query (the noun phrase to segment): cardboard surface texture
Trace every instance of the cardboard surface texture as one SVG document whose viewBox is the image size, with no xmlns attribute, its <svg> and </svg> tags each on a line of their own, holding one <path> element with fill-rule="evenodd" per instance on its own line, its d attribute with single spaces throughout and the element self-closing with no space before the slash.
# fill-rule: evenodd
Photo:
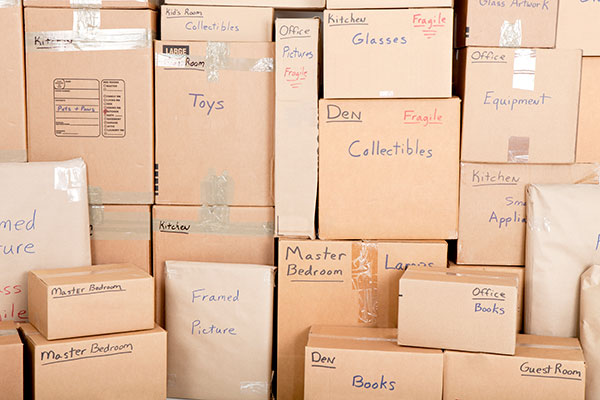
<svg viewBox="0 0 600 400">
<path fill-rule="evenodd" d="M 600 397 L 600 342 L 598 339 L 600 335 L 600 266 L 596 265 L 586 270 L 581 276 L 580 307 L 580 338 L 585 357 L 587 370 L 586 383 L 586 399 L 595 399 Z"/>
<path fill-rule="evenodd" d="M 600 57 L 583 57 L 582 68 L 581 89 L 579 111 L 579 120 L 577 137 L 576 162 L 600 162 L 600 115 L 597 111 L 600 107 L 600 98 L 597 93 L 600 93 L 600 66 Z"/>
<path fill-rule="evenodd" d="M 273 71 L 274 43 L 174 42 L 157 42 L 155 47 L 156 123 L 156 160 L 158 171 L 157 204 L 273 206 L 272 182 L 274 127 L 274 75 Z"/>
<path fill-rule="evenodd" d="M 0 266 L 2 278 L 2 295 L 0 299 L 0 320 L 13 320 L 22 322 L 27 320 L 27 272 L 32 269 L 41 269 L 90 265 L 90 249 L 86 175 L 86 167 L 81 158 L 69 161 L 48 163 L 12 163 L 0 164 L 0 179 L 4 188 L 0 193 Z"/>
<path fill-rule="evenodd" d="M 125 206 L 111 205 L 103 206 L 95 205 L 90 207 L 91 250 L 92 254 L 92 265 L 123 263 L 131 263 L 148 273 L 152 273 L 151 251 L 151 213 L 150 206 L 143 206 L 129 205 Z"/>
<path fill-rule="evenodd" d="M 324 97 L 329 99 L 338 98 L 378 98 L 383 97 L 406 98 L 451 97 L 453 13 L 452 8 L 425 8 L 419 9 L 374 10 L 325 10 L 324 15 Z"/>
<path fill-rule="evenodd" d="M 3 39 L 3 59 L 0 68 L 0 86 L 4 92 L 0 99 L 0 129 L 2 136 L 0 143 L 0 162 L 21 162 L 27 160 L 26 139 L 25 88 L 24 38 L 22 25 L 23 11 L 20 3 L 15 0 L 0 2 L 0 33 Z"/>
<path fill-rule="evenodd" d="M 130 10 L 25 8 L 28 109 L 28 153 L 30 161 L 49 161 L 82 157 L 88 165 L 90 204 L 153 204 L 153 131 L 152 38 L 156 28 L 156 13 L 149 10 Z"/>
<path fill-rule="evenodd" d="M 421 0 L 327 0 L 327 9 L 372 9 L 411 8 L 444 7 L 453 7 L 455 1 L 451 0 L 429 0 L 425 1 Z"/>
<path fill-rule="evenodd" d="M 509 399 L 514 400 L 584 400 L 585 386 L 586 366 L 578 339 L 524 335 L 518 335 L 516 353 L 512 356 L 446 351 L 444 355 L 444 400 L 453 400 L 457 399 L 472 400 L 488 399 L 493 400 Z"/>
<path fill-rule="evenodd" d="M 457 235 L 460 116 L 460 99 L 358 100 L 320 100 L 319 164 L 319 237 L 325 239 L 455 239 Z"/>
<path fill-rule="evenodd" d="M 304 387 L 304 358 L 309 329 L 312 325 L 325 324 L 331 325 L 393 328 L 397 326 L 398 281 L 407 266 L 432 267 L 445 267 L 447 263 L 447 243 L 443 241 L 391 241 L 387 242 L 279 240 L 278 302 L 277 395 L 279 400 L 293 400 L 302 398 Z"/>
<path fill-rule="evenodd" d="M 285 3 L 280 0 L 202 0 L 202 4 L 206 5 L 223 6 L 241 6 L 264 7 L 274 7 L 286 9 L 286 8 L 297 9 L 321 9 L 325 7 L 326 0 L 286 0 Z M 198 4 L 199 0 L 165 0 L 165 4 L 185 4 L 194 5 Z"/>
<path fill-rule="evenodd" d="M 518 275 L 506 273 L 471 271 L 467 274 L 462 270 L 436 268 L 425 270 L 420 270 L 409 267 L 400 279 L 398 315 L 398 344 L 412 346 L 514 355 L 517 329 L 517 299 Z"/>
<path fill-rule="evenodd" d="M 36 400 L 53 400 L 58 399 L 71 400 L 88 399 L 92 400 L 113 399 L 135 400 L 140 399 L 157 400 L 166 398 L 166 355 L 167 333 L 158 326 L 150 330 L 108 335 L 94 336 L 75 339 L 47 340 L 30 324 L 22 324 L 20 328 L 26 344 L 26 356 L 31 367 L 30 387 Z"/>
<path fill-rule="evenodd" d="M 600 200 L 600 188 L 596 185 L 535 185 L 527 187 L 527 210 L 529 217 L 526 244 L 525 333 L 554 336 L 573 337 L 578 334 L 580 276 L 589 266 L 600 263 L 600 233 L 595 222 L 600 220 L 600 211 L 598 207 Z"/>
<path fill-rule="evenodd" d="M 30 271 L 28 277 L 28 302 L 30 323 L 49 340 L 150 329 L 154 327 L 154 281 L 150 275 L 131 264 L 111 264 L 107 265 Z"/>
<path fill-rule="evenodd" d="M 275 267 L 260 265 L 181 262 L 168 261 L 166 276 L 166 300 L 168 339 L 168 395 L 175 397 L 223 400 L 256 399 L 270 400 L 274 296 L 274 281 Z"/>
<path fill-rule="evenodd" d="M 125 9 L 140 8 L 158 8 L 159 2 L 161 0 L 23 0 L 24 7 L 68 7 L 77 8 L 84 7 L 109 8 Z"/>
<path fill-rule="evenodd" d="M 0 321 L 0 376 L 2 376 L 2 391 L 0 394 L 3 399 L 18 400 L 22 400 L 24 393 L 23 378 L 24 374 L 23 345 L 17 331 L 17 324 L 12 321 Z"/>
<path fill-rule="evenodd" d="M 305 366 L 306 375 L 304 400 L 319 400 L 400 399 L 440 400 L 442 396 L 443 354 L 441 350 L 411 348 L 398 346 L 395 342 L 396 336 L 396 329 L 374 328 L 357 328 L 322 326 L 313 326 L 310 331 L 308 343 L 306 347 Z"/>
<path fill-rule="evenodd" d="M 243 7 L 230 7 L 166 5 L 161 8 L 161 40 L 170 41 L 202 41 L 267 42 L 272 40 L 272 35 L 274 12 L 273 8 Z"/>
<path fill-rule="evenodd" d="M 274 264 L 273 207 L 195 207 L 173 206 L 153 206 L 153 229 L 154 275 L 156 282 L 156 321 L 164 326 L 164 294 L 165 260 L 233 263 L 242 263 L 266 265 Z"/>
<path fill-rule="evenodd" d="M 597 39 L 600 34 L 600 26 L 597 24 L 600 19 L 600 11 L 599 2 L 592 0 L 563 0 L 559 2 L 556 48 L 576 48 L 583 49 L 583 54 L 587 56 L 600 56 L 600 44 Z"/>
<path fill-rule="evenodd" d="M 461 51 L 461 72 L 464 88 L 463 103 L 462 151 L 461 160 L 466 162 L 519 163 L 574 163 L 581 73 L 581 49 L 515 49 L 493 48 L 469 48 Z"/>
<path fill-rule="evenodd" d="M 457 252 L 457 264 L 497 265 L 525 265 L 526 201 L 526 186 L 531 183 L 598 184 L 599 164 L 553 165 L 461 163 L 460 197 Z"/>
<path fill-rule="evenodd" d="M 558 0 L 538 0 L 530 1 L 508 0 L 458 0 L 456 5 L 457 23 L 457 47 L 472 46 L 496 47 L 513 47 L 554 48 L 556 39 L 556 29 L 558 9 Z"/>
<path fill-rule="evenodd" d="M 275 204 L 276 234 L 280 236 L 291 236 L 315 238 L 315 220 L 317 191 L 318 145 L 318 118 L 319 74 L 318 75 L 320 24 L 319 19 L 277 19 L 276 26 L 276 97 L 275 130 Z"/>
</svg>

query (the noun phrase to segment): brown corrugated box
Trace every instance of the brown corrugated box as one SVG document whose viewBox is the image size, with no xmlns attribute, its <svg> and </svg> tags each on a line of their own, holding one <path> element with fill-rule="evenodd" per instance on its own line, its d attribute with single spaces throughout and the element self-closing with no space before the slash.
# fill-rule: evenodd
<svg viewBox="0 0 600 400">
<path fill-rule="evenodd" d="M 158 8 L 159 0 L 23 0 L 24 6 L 27 7 L 66 7 L 79 8 L 83 7 L 102 8 L 136 9 L 139 8 Z"/>
<path fill-rule="evenodd" d="M 598 339 L 600 332 L 600 291 L 600 265 L 594 265 L 588 269 L 582 274 L 580 282 L 581 286 L 580 293 L 580 316 L 579 320 L 581 345 L 583 349 L 587 367 L 586 388 L 586 399 L 597 399 L 600 395 L 600 342 Z"/>
<path fill-rule="evenodd" d="M 319 237 L 325 239 L 453 239 L 457 238 L 460 116 L 460 99 L 352 100 L 320 100 L 319 162 Z"/>
<path fill-rule="evenodd" d="M 324 326 L 313 326 L 310 330 L 308 342 L 305 352 L 305 389 L 304 400 L 334 400 L 401 399 L 438 400 L 442 397 L 443 354 L 440 350 L 400 347 L 395 343 L 396 329 L 374 328 L 360 328 Z"/>
<path fill-rule="evenodd" d="M 561 0 L 559 3 L 556 48 L 576 48 L 583 49 L 583 54 L 587 56 L 600 56 L 600 44 L 598 40 L 600 33 L 600 26 L 597 24 L 600 19 L 600 8 L 597 0 Z"/>
<path fill-rule="evenodd" d="M 28 299 L 29 317 L 31 324 L 49 340 L 150 329 L 154 328 L 154 280 L 150 275 L 131 264 L 111 264 L 107 265 L 30 271 L 28 277 Z"/>
<path fill-rule="evenodd" d="M 600 162 L 600 113 L 597 112 L 600 108 L 600 80 L 600 57 L 583 57 L 582 64 L 582 69 L 581 88 L 579 110 L 579 120 L 577 137 L 576 162 Z"/>
<path fill-rule="evenodd" d="M 28 102 L 28 152 L 30 161 L 46 161 L 82 157 L 88 165 L 90 202 L 94 204 L 153 204 L 153 127 L 152 38 L 156 28 L 156 12 L 148 10 L 132 10 L 25 8 L 25 19 Z"/>
<path fill-rule="evenodd" d="M 393 241 L 385 242 L 290 240 L 279 239 L 278 302 L 278 356 L 277 374 L 278 400 L 294 400 L 302 397 L 304 388 L 304 351 L 310 326 L 317 324 L 394 328 L 397 322 L 398 280 L 407 266 L 434 267 L 446 267 L 447 245 L 445 241 Z"/>
<path fill-rule="evenodd" d="M 289 8 L 294 9 L 324 9 L 326 0 L 286 0 L 285 3 L 280 0 L 202 0 L 202 5 L 227 6 L 241 6 L 264 7 L 275 7 L 285 9 Z M 199 3 L 199 0 L 165 0 L 165 4 L 184 4 L 195 5 Z"/>
<path fill-rule="evenodd" d="M 2 390 L 1 395 L 3 399 L 10 400 L 22 400 L 24 393 L 23 377 L 24 375 L 23 345 L 17 331 L 18 325 L 12 321 L 2 321 L 0 317 L 0 376 L 2 376 Z"/>
</svg>

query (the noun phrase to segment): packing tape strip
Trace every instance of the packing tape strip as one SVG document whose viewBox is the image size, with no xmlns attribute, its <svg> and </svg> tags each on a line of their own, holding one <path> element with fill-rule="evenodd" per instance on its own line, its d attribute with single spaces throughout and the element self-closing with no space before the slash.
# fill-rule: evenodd
<svg viewBox="0 0 600 400">
<path fill-rule="evenodd" d="M 94 40 L 96 37 L 101 25 L 101 18 L 100 9 L 94 8 L 79 8 L 74 10 L 73 11 L 73 29 L 74 37 L 83 40 Z"/>
<path fill-rule="evenodd" d="M 106 211 L 104 206 L 95 206 L 90 206 L 90 224 L 92 228 L 91 235 L 91 240 L 135 240 L 150 241 L 151 235 L 151 220 L 150 213 L 140 212 L 135 211 L 127 212 Z"/>
<path fill-rule="evenodd" d="M 54 167 L 54 190 L 65 191 L 69 202 L 76 202 L 87 201 L 84 194 L 85 191 L 84 182 L 86 182 L 85 169 L 74 167 Z"/>
<path fill-rule="evenodd" d="M 269 395 L 270 391 L 270 383 L 266 382 L 258 381 L 241 381 L 240 384 L 240 394 L 246 394 Z"/>
<path fill-rule="evenodd" d="M 513 83 L 512 85 L 513 89 L 519 89 L 523 90 L 534 91 L 535 87 L 536 59 L 536 49 L 515 49 L 514 53 L 513 74 Z"/>
<path fill-rule="evenodd" d="M 512 279 L 506 276 L 490 275 L 486 273 L 479 274 L 466 272 L 466 273 L 461 272 L 447 271 L 436 271 L 429 268 L 419 267 L 419 269 L 414 269 L 410 271 L 415 272 L 422 272 L 426 274 L 433 274 L 447 276 L 466 277 L 479 278 L 483 277 L 493 279 Z M 452 268 L 459 268 L 463 267 L 459 265 Z M 518 282 L 518 275 L 513 274 L 517 280 Z M 506 272 L 506 274 L 511 274 L 510 272 Z"/>
<path fill-rule="evenodd" d="M 0 330 L 0 336 L 6 336 L 17 335 L 18 333 L 16 329 L 9 329 L 7 330 Z"/>
<path fill-rule="evenodd" d="M 378 311 L 377 291 L 378 287 L 377 274 L 378 269 L 377 244 L 370 242 L 354 242 L 352 245 L 352 282 L 353 290 L 358 292 L 359 300 L 359 313 L 358 322 L 366 324 L 372 324 L 377 321 Z"/>
<path fill-rule="evenodd" d="M 316 334 L 310 333 L 310 337 L 311 337 L 340 340 L 355 340 L 359 341 L 390 342 L 397 343 L 398 339 L 397 334 L 392 337 L 358 337 L 350 336 L 332 335 Z M 392 329 L 395 331 L 397 329 Z"/>
<path fill-rule="evenodd" d="M 530 348 L 548 349 L 563 350 L 581 350 L 581 347 L 577 346 L 557 345 L 534 344 L 525 343 L 517 343 L 517 347 Z"/>
<path fill-rule="evenodd" d="M 74 51 L 96 51 L 119 50 L 130 50 L 147 48 L 151 48 L 153 43 L 154 33 L 150 30 L 142 28 L 124 28 L 120 29 L 98 29 L 94 34 L 93 38 L 81 38 L 78 33 L 71 31 L 25 32 L 26 52 L 48 51 L 51 52 Z"/>
<path fill-rule="evenodd" d="M 511 163 L 527 163 L 529 160 L 529 154 L 530 138 L 521 136 L 510 136 L 508 142 L 507 161 Z"/>
<path fill-rule="evenodd" d="M 147 274 L 139 268 L 134 266 L 129 267 L 113 268 L 83 271 L 61 272 L 51 273 L 53 272 L 40 271 L 40 276 L 43 278 L 51 278 L 66 277 L 83 276 L 96 275 L 109 274 L 117 272 L 126 274 L 123 277 L 139 277 L 144 276 Z"/>
<path fill-rule="evenodd" d="M 27 151 L 23 149 L 14 150 L 10 150 L 6 149 L 7 150 L 0 149 L 0 162 L 4 163 L 11 162 L 27 162 Z"/>
<path fill-rule="evenodd" d="M 19 5 L 21 0 L 0 0 L 0 8 L 4 8 L 13 7 Z"/>
<path fill-rule="evenodd" d="M 522 23 L 520 19 L 517 19 L 512 25 L 510 22 L 505 20 L 501 26 L 500 31 L 499 47 L 521 47 L 522 39 Z"/>
<path fill-rule="evenodd" d="M 124 192 L 104 191 L 101 187 L 95 186 L 88 186 L 88 195 L 89 203 L 93 205 L 112 204 L 124 204 L 133 205 L 137 204 L 148 205 L 152 204 L 154 200 L 154 194 L 151 192 Z"/>
<path fill-rule="evenodd" d="M 201 204 L 214 205 L 228 205 L 233 198 L 234 186 L 233 178 L 229 176 L 227 171 L 224 171 L 220 176 L 211 168 L 201 184 L 201 198 L 200 200 Z"/>
<path fill-rule="evenodd" d="M 91 7 L 102 7 L 102 0 L 70 0 L 70 4 L 72 8 Z"/>
</svg>

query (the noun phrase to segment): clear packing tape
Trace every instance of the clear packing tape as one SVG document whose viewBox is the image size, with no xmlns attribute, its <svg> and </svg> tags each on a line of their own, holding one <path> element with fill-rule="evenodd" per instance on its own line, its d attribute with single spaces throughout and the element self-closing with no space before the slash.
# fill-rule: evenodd
<svg viewBox="0 0 600 400">
<path fill-rule="evenodd" d="M 20 0 L 0 0 L 0 8 L 4 8 L 13 7 L 19 5 L 20 5 Z"/>
<path fill-rule="evenodd" d="M 56 190 L 65 192 L 68 198 L 69 202 L 76 202 L 87 201 L 87 197 L 85 192 L 86 172 L 86 168 L 74 167 L 54 167 L 54 189 Z"/>
<path fill-rule="evenodd" d="M 104 191 L 101 187 L 95 186 L 88 186 L 88 191 L 89 203 L 93 205 L 112 204 L 125 204 L 134 205 L 139 204 L 148 205 L 153 203 L 154 195 L 152 192 L 124 192 Z"/>
<path fill-rule="evenodd" d="M 107 0 L 70 0 L 70 4 L 71 8 L 100 8 L 104 5 L 109 6 L 115 1 Z M 128 0 L 130 1 L 147 4 L 147 0 Z M 153 4 L 158 5 L 158 0 L 153 0 L 148 2 Z"/>
<path fill-rule="evenodd" d="M 6 336 L 17 335 L 18 333 L 16 329 L 9 329 L 5 330 L 0 330 L 0 337 L 2 336 Z"/>
<path fill-rule="evenodd" d="M 521 47 L 522 39 L 522 23 L 520 19 L 516 19 L 514 23 L 509 23 L 511 22 L 505 20 L 500 28 L 500 32 L 499 47 Z"/>
<path fill-rule="evenodd" d="M 39 275 L 41 279 L 50 278 L 57 278 L 81 276 L 100 276 L 109 274 L 120 273 L 123 278 L 138 278 L 147 276 L 146 273 L 137 267 L 133 266 L 129 266 L 127 267 L 99 268 L 90 269 L 81 271 L 57 272 L 50 272 L 40 271 Z"/>
<path fill-rule="evenodd" d="M 90 210 L 91 240 L 131 240 L 150 241 L 151 235 L 151 220 L 149 212 L 128 212 L 106 211 L 105 207 L 93 205 Z"/>
<path fill-rule="evenodd" d="M 16 150 L 0 149 L 0 162 L 6 163 L 9 162 L 23 162 L 27 161 L 27 151 L 23 149 Z"/>
<path fill-rule="evenodd" d="M 378 283 L 377 279 L 378 263 L 378 251 L 376 243 L 366 242 L 356 242 L 352 244 L 352 289 L 357 292 L 359 299 L 359 309 L 358 322 L 366 324 L 372 324 L 376 323 L 378 314 L 378 306 L 377 293 Z"/>
</svg>

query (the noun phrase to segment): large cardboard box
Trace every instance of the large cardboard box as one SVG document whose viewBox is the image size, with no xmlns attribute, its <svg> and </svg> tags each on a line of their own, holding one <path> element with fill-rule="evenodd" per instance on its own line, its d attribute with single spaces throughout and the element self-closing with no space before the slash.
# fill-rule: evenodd
<svg viewBox="0 0 600 400">
<path fill-rule="evenodd" d="M 285 240 L 280 238 L 279 245 L 278 299 L 277 394 L 280 400 L 302 399 L 304 387 L 304 352 L 310 326 L 321 324 L 392 328 L 397 326 L 398 281 L 408 266 L 433 267 L 445 267 L 447 263 L 447 243 L 443 241 L 395 241 L 385 242 Z"/>
<path fill-rule="evenodd" d="M 25 8 L 28 106 L 28 152 L 30 161 L 48 161 L 82 157 L 88 165 L 90 202 L 94 204 L 153 204 L 153 126 L 152 39 L 156 26 L 156 13 L 149 10 L 129 10 Z"/>
<path fill-rule="evenodd" d="M 426 8 L 421 9 L 369 10 L 325 10 L 324 15 L 324 97 L 329 99 L 338 98 L 378 98 L 383 97 L 408 98 L 451 97 L 453 12 L 452 8 Z"/>
<path fill-rule="evenodd" d="M 596 265 L 591 267 L 583 273 L 581 277 L 580 302 L 580 338 L 585 357 L 587 370 L 586 385 L 586 399 L 595 399 L 600 397 L 600 342 L 598 338 L 600 334 L 600 266 Z"/>
<path fill-rule="evenodd" d="M 443 362 L 443 353 L 439 350 L 402 347 L 395 343 L 396 329 L 376 328 L 357 328 L 322 326 L 313 326 L 310 331 L 305 353 L 305 389 L 304 400 L 319 400 L 400 399 L 439 400 L 442 396 Z"/>
<path fill-rule="evenodd" d="M 24 6 L 27 7 L 66 7 L 79 8 L 83 7 L 100 8 L 116 8 L 120 9 L 145 8 L 158 8 L 159 0 L 23 0 Z"/>
<path fill-rule="evenodd" d="M 457 264 L 502 265 L 525 265 L 526 202 L 526 185 L 533 183 L 579 183 L 598 184 L 598 175 L 600 171 L 597 164 L 553 165 L 462 163 L 461 169 L 459 219 L 458 225 Z"/>
<path fill-rule="evenodd" d="M 320 23 L 319 19 L 293 19 L 276 19 L 276 96 L 275 133 L 275 203 L 276 235 L 315 238 L 315 220 L 317 191 L 318 165 L 318 109 L 319 87 L 319 53 Z"/>
<path fill-rule="evenodd" d="M 516 354 L 512 356 L 448 351 L 444 352 L 444 400 L 462 399 L 467 400 L 478 400 L 482 399 L 497 400 L 505 399 L 518 400 L 584 400 L 586 368 L 583 354 L 578 340 L 574 338 L 547 337 L 526 335 L 518 335 L 517 340 Z"/>
<path fill-rule="evenodd" d="M 2 139 L 0 143 L 0 162 L 21 162 L 27 160 L 26 139 L 25 94 L 24 38 L 22 24 L 23 13 L 21 3 L 17 0 L 1 0 L 0 5 L 0 33 L 3 39 L 3 58 L 0 68 L 0 85 L 4 94 L 0 98 L 0 131 L 2 131 Z"/>
<path fill-rule="evenodd" d="M 155 50 L 156 122 L 157 204 L 273 206 L 272 182 L 274 127 L 274 80 L 273 67 L 274 43 L 174 42 L 156 42 Z"/>
<path fill-rule="evenodd" d="M 154 275 L 156 282 L 156 321 L 164 326 L 164 294 L 165 264 L 166 260 L 255 264 L 264 265 L 274 265 L 273 207 L 198 207 L 176 206 L 153 206 L 153 247 Z"/>
<path fill-rule="evenodd" d="M 108 205 L 104 206 L 94 205 L 90 207 L 90 218 L 92 265 L 123 263 L 131 263 L 148 273 L 152 273 L 151 251 L 151 213 L 150 206 L 144 205 Z"/>
<path fill-rule="evenodd" d="M 456 5 L 457 22 L 456 41 L 457 47 L 473 46 L 496 47 L 513 47 L 554 48 L 556 39 L 556 28 L 558 9 L 558 0 L 540 0 L 528 1 L 506 0 L 457 0 Z"/>
<path fill-rule="evenodd" d="M 600 219 L 600 185 L 542 185 L 534 184 L 527 187 L 527 212 L 529 216 L 526 243 L 525 333 L 554 336 L 571 337 L 578 336 L 579 316 L 580 276 L 591 265 L 600 264 L 600 234 L 597 223 Z"/>
<path fill-rule="evenodd" d="M 461 160 L 467 162 L 489 162 L 574 163 L 581 71 L 581 50 L 481 48 L 472 47 L 461 51 L 460 60 L 461 66 L 460 70 L 463 105 L 462 148 Z"/>
<path fill-rule="evenodd" d="M 30 365 L 28 386 L 33 392 L 33 398 L 37 400 L 78 400 L 82 399 L 99 400 L 112 399 L 135 400 L 141 399 L 162 400 L 166 398 L 166 357 L 167 333 L 159 327 L 148 330 L 125 333 L 48 341 L 30 324 L 22 324 L 20 328 L 25 341 L 26 358 Z"/>
<path fill-rule="evenodd" d="M 453 7 L 454 3 L 454 0 L 429 0 L 425 1 L 421 0 L 327 0 L 327 9 L 375 9 L 380 8 L 384 9 L 397 8 L 414 8 L 437 7 Z"/>
<path fill-rule="evenodd" d="M 325 7 L 326 0 L 287 0 L 283 2 L 280 0 L 202 0 L 202 4 L 206 5 L 223 6 L 239 6 L 266 7 L 274 7 L 286 9 L 288 8 L 293 9 L 321 9 Z M 195 5 L 199 4 L 199 0 L 165 0 L 165 4 L 174 4 Z"/>
<path fill-rule="evenodd" d="M 0 376 L 2 376 L 2 390 L 1 394 L 3 399 L 12 400 L 22 400 L 24 395 L 24 389 L 23 380 L 24 374 L 23 345 L 17 331 L 17 324 L 12 321 L 2 321 L 0 324 Z"/>
<path fill-rule="evenodd" d="M 91 264 L 89 232 L 86 174 L 86 167 L 81 158 L 69 161 L 48 163 L 12 163 L 0 164 L 0 180 L 4 188 L 0 192 L 0 275 L 2 276 L 0 288 L 0 320 L 13 320 L 22 322 L 27 320 L 27 272 L 32 269 L 85 266 Z"/>
<path fill-rule="evenodd" d="M 166 327 L 168 331 L 168 393 L 169 397 L 226 400 L 238 400 L 242 399 L 267 400 L 271 399 L 272 353 L 275 267 L 262 265 L 180 262 L 167 261 L 166 270 Z"/>
<path fill-rule="evenodd" d="M 49 340 L 87 336 L 150 329 L 154 328 L 154 281 L 151 276 L 132 264 L 111 264 L 107 265 L 29 271 L 28 278 L 28 304 L 30 323 Z"/>
<path fill-rule="evenodd" d="M 561 0 L 559 3 L 556 46 L 558 48 L 578 48 L 583 50 L 583 54 L 587 56 L 600 56 L 600 44 L 597 39 L 600 32 L 600 28 L 597 23 L 600 19 L 600 8 L 597 0 Z"/>
<path fill-rule="evenodd" d="M 500 273 L 481 271 L 469 271 L 467 274 L 464 270 L 435 268 L 425 270 L 411 267 L 400 278 L 399 291 L 398 322 L 398 344 L 410 346 L 505 354 L 514 354 L 517 329 L 517 299 L 518 275 L 507 273 Z"/>
<path fill-rule="evenodd" d="M 325 239 L 453 239 L 457 238 L 460 116 L 460 99 L 354 100 L 324 100 L 320 101 L 319 168 L 319 237 Z"/>
<path fill-rule="evenodd" d="M 580 96 L 579 113 L 579 120 L 577 137 L 576 158 L 576 162 L 600 162 L 600 115 L 597 111 L 600 107 L 600 97 L 596 94 L 600 93 L 600 79 L 597 78 L 600 74 L 600 57 L 583 57 L 582 64 L 581 92 Z"/>
<path fill-rule="evenodd" d="M 274 8 L 258 7 L 229 7 L 168 5 L 164 5 L 161 9 L 161 40 L 176 41 L 216 41 L 239 42 L 267 42 L 272 40 Z"/>
</svg>

